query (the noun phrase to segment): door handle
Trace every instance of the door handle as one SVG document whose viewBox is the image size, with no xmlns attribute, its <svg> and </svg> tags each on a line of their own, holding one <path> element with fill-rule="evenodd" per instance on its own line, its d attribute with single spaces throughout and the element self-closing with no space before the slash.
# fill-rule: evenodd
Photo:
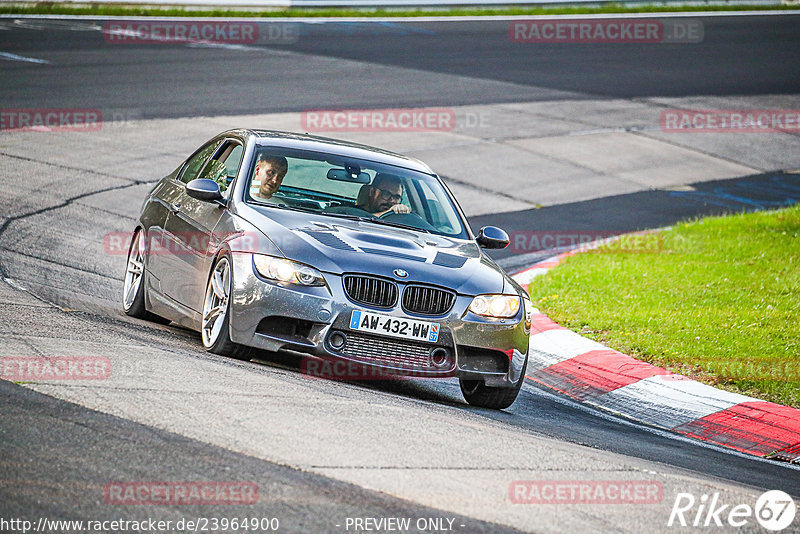
<svg viewBox="0 0 800 534">
<path fill-rule="evenodd" d="M 179 204 L 174 204 L 174 203 L 169 205 L 169 210 L 174 214 L 176 214 L 180 212 L 181 205 Z"/>
</svg>

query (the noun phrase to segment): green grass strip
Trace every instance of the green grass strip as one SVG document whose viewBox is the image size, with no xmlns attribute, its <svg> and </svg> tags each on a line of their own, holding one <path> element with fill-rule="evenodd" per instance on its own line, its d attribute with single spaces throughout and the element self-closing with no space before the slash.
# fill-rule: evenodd
<svg viewBox="0 0 800 534">
<path fill-rule="evenodd" d="M 697 5 L 646 5 L 630 6 L 614 3 L 583 7 L 563 6 L 550 6 L 546 7 L 526 6 L 487 8 L 398 9 L 372 8 L 276 8 L 261 10 L 242 10 L 169 7 L 161 8 L 146 6 L 122 6 L 111 4 L 96 4 L 86 7 L 78 7 L 63 3 L 42 2 L 34 4 L 0 5 L 0 14 L 21 15 L 74 15 L 97 16 L 144 16 L 175 17 L 268 18 L 304 17 L 412 17 L 435 16 L 477 16 L 556 15 L 636 13 L 689 12 L 711 11 L 800 10 L 799 5 L 771 4 L 735 5 L 719 4 Z"/>
<path fill-rule="evenodd" d="M 717 387 L 800 408 L 800 205 L 780 210 L 701 219 L 678 225 L 644 240 L 638 238 L 594 252 L 578 254 L 531 284 L 532 301 L 539 309 L 560 324 L 629 355 Z"/>
</svg>

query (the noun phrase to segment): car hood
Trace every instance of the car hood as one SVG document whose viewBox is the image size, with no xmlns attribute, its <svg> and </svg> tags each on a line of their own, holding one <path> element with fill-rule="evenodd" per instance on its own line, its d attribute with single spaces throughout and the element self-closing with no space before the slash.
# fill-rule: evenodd
<svg viewBox="0 0 800 534">
<path fill-rule="evenodd" d="M 475 295 L 485 293 L 518 292 L 515 288 L 509 287 L 505 273 L 480 248 L 474 241 L 360 221 L 288 210 L 247 206 L 240 215 L 263 232 L 287 258 L 308 264 L 324 272 L 340 275 L 344 273 L 368 273 L 408 282 L 422 282 L 446 287 L 464 295 Z M 399 269 L 408 272 L 407 278 L 398 277 L 394 272 Z"/>
</svg>

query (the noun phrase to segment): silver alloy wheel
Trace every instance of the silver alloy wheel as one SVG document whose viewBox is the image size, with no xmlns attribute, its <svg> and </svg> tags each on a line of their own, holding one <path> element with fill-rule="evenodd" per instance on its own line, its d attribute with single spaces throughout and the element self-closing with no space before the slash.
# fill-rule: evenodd
<svg viewBox="0 0 800 534">
<path fill-rule="evenodd" d="M 203 345 L 208 348 L 217 342 L 227 313 L 230 290 L 230 264 L 226 258 L 221 258 L 215 266 L 209 281 L 204 302 L 201 328 Z"/>
<path fill-rule="evenodd" d="M 142 282 L 143 270 L 143 252 L 145 247 L 144 240 L 144 233 L 140 230 L 133 239 L 129 253 L 123 289 L 123 306 L 126 311 L 130 310 L 133 304 Z"/>
</svg>

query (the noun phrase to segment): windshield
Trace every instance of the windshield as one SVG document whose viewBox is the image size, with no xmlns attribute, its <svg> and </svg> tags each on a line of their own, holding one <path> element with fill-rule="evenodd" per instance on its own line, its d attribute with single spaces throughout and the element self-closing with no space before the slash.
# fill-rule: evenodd
<svg viewBox="0 0 800 534">
<path fill-rule="evenodd" d="M 308 211 L 333 217 L 351 218 L 461 238 L 469 238 L 449 195 L 435 177 L 407 169 L 370 161 L 313 152 L 271 147 L 258 147 L 249 175 L 245 198 L 250 203 Z"/>
</svg>

